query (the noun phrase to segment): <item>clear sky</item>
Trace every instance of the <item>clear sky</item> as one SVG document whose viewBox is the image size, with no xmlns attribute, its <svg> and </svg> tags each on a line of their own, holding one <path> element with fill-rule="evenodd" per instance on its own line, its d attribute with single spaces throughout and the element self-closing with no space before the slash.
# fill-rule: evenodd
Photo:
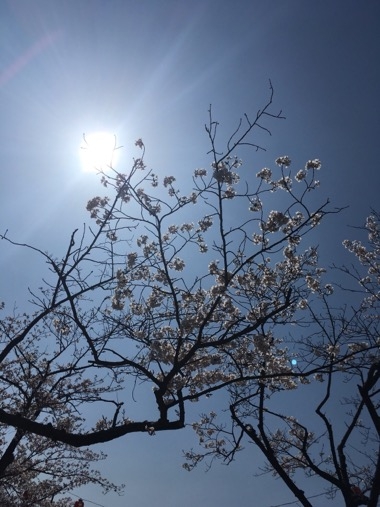
<svg viewBox="0 0 380 507">
<path fill-rule="evenodd" d="M 0 233 L 7 229 L 14 240 L 29 242 L 58 256 L 62 253 L 71 231 L 87 220 L 86 201 L 99 192 L 95 175 L 81 171 L 79 148 L 83 134 L 103 129 L 114 133 L 124 147 L 120 164 L 129 162 L 135 139 L 142 137 L 147 148 L 147 163 L 177 177 L 205 164 L 208 146 L 204 127 L 210 102 L 217 119 L 232 130 L 243 113 L 256 113 L 268 96 L 268 80 L 272 81 L 275 91 L 275 105 L 288 119 L 271 123 L 272 136 L 265 140 L 266 151 L 245 160 L 246 171 L 271 165 L 278 155 L 289 155 L 300 167 L 311 157 L 323 160 L 322 191 L 337 206 L 351 206 L 343 214 L 331 218 L 319 233 L 326 263 L 338 262 L 343 254 L 341 240 L 354 234 L 346 225 L 361 225 L 371 207 L 379 209 L 379 158 L 380 110 L 379 91 L 380 73 L 379 1 L 330 0 L 326 2 L 299 0 L 4 0 L 0 1 L 0 182 L 1 202 Z M 216 465 L 207 473 L 201 468 L 191 473 L 181 470 L 181 451 L 196 443 L 190 431 L 155 436 L 133 435 L 105 447 L 109 457 L 102 470 L 114 481 L 127 483 L 125 497 L 103 496 L 93 487 L 82 492 L 84 498 L 108 507 L 170 507 L 204 505 L 211 507 L 268 507 L 294 500 L 281 484 L 270 477 L 253 477 L 259 457 L 251 447 L 231 467 Z M 26 285 L 37 285 L 39 273 L 35 260 L 2 244 L 0 252 L 1 274 L 0 298 L 22 306 L 27 299 Z M 315 507 L 327 505 L 323 498 L 315 498 Z"/>
</svg>

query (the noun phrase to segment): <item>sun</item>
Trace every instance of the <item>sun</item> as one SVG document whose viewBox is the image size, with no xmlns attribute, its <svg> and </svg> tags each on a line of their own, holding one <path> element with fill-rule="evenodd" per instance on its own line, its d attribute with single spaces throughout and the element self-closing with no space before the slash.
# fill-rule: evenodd
<svg viewBox="0 0 380 507">
<path fill-rule="evenodd" d="M 83 140 L 80 146 L 80 155 L 82 166 L 82 170 L 86 172 L 94 172 L 103 171 L 115 164 L 117 152 L 116 147 L 116 136 L 108 132 L 99 132 L 101 131 L 83 135 Z"/>
</svg>

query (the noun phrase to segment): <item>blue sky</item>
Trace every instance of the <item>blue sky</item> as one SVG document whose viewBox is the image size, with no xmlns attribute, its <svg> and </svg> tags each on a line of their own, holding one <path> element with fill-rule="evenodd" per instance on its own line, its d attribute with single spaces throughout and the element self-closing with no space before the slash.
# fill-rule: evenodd
<svg viewBox="0 0 380 507">
<path fill-rule="evenodd" d="M 19 242 L 28 242 L 59 255 L 67 243 L 70 232 L 87 220 L 86 201 L 98 193 L 96 175 L 82 172 L 78 150 L 84 134 L 103 129 L 114 133 L 123 147 L 120 166 L 131 159 L 136 138 L 142 137 L 147 148 L 147 164 L 179 178 L 206 164 L 208 146 L 204 127 L 210 102 L 222 129 L 232 130 L 243 113 L 254 114 L 267 100 L 269 78 L 275 87 L 275 109 L 282 109 L 287 119 L 270 123 L 272 134 L 264 139 L 265 152 L 250 153 L 245 160 L 245 172 L 272 165 L 276 156 L 288 154 L 300 167 L 310 158 L 321 158 L 323 166 L 321 194 L 331 199 L 332 205 L 350 207 L 321 228 L 318 239 L 326 264 L 345 260 L 341 240 L 356 233 L 346 226 L 362 224 L 371 207 L 379 209 L 378 141 L 380 130 L 380 104 L 378 90 L 380 78 L 380 38 L 378 28 L 380 5 L 377 1 L 330 0 L 324 3 L 301 0 L 64 0 L 3 0 L 0 4 L 0 179 L 1 207 L 0 230 Z M 82 492 L 84 498 L 108 507 L 143 506 L 171 507 L 201 505 L 224 507 L 232 505 L 268 507 L 293 500 L 280 483 L 269 477 L 254 478 L 258 454 L 249 448 L 232 467 L 214 466 L 206 475 L 203 468 L 189 474 L 181 469 L 181 450 L 194 444 L 190 430 L 150 438 L 136 434 L 106 447 L 109 457 L 103 470 L 114 480 L 127 483 L 125 497 L 103 497 L 93 487 Z M 28 298 L 24 287 L 37 285 L 40 273 L 38 260 L 1 244 L 1 275 L 0 298 L 23 307 Z M 315 498 L 315 507 L 326 505 L 323 499 Z"/>
</svg>

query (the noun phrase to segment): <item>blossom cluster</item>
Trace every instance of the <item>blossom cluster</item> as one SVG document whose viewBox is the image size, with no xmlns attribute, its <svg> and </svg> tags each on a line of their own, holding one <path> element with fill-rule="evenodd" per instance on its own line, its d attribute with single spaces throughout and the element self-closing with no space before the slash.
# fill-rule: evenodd
<svg viewBox="0 0 380 507">
<path fill-rule="evenodd" d="M 357 280 L 361 286 L 365 289 L 367 295 L 363 301 L 364 306 L 374 309 L 380 300 L 380 292 L 378 287 L 380 280 L 380 220 L 378 215 L 374 213 L 367 217 L 365 225 L 368 241 L 366 246 L 359 240 L 344 240 L 343 245 L 347 250 L 355 255 L 363 269 L 360 275 L 358 270 Z"/>
</svg>

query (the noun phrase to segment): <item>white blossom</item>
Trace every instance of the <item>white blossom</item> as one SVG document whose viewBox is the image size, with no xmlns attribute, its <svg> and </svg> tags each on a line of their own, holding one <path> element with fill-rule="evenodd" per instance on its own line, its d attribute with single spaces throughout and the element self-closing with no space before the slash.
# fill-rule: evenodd
<svg viewBox="0 0 380 507">
<path fill-rule="evenodd" d="M 208 216 L 205 216 L 204 218 L 198 221 L 198 224 L 201 231 L 204 232 L 208 230 L 213 224 L 213 222 L 212 217 Z"/>
<path fill-rule="evenodd" d="M 176 179 L 172 176 L 167 176 L 165 177 L 164 178 L 163 183 L 164 187 L 168 187 L 168 186 L 172 185 L 172 184 L 175 180 Z"/>
<path fill-rule="evenodd" d="M 283 226 L 287 224 L 289 220 L 289 218 L 285 216 L 282 212 L 275 211 L 271 211 L 266 222 L 262 222 L 261 225 L 262 230 L 266 232 L 272 232 L 272 233 L 277 231 Z"/>
<path fill-rule="evenodd" d="M 295 176 L 296 181 L 300 182 L 301 181 L 305 179 L 306 175 L 307 174 L 305 170 L 301 169 L 302 170 L 299 170 Z"/>
<path fill-rule="evenodd" d="M 194 172 L 194 176 L 197 177 L 204 177 L 208 174 L 207 173 L 206 169 L 196 169 Z"/>
<path fill-rule="evenodd" d="M 128 254 L 127 255 L 127 265 L 130 269 L 135 265 L 137 258 L 137 254 L 136 252 L 132 252 Z"/>
<path fill-rule="evenodd" d="M 281 156 L 276 159 L 275 162 L 277 165 L 282 166 L 289 167 L 291 163 L 291 159 L 287 156 Z"/>
<path fill-rule="evenodd" d="M 321 168 L 321 161 L 318 159 L 312 159 L 314 160 L 310 160 L 306 163 L 305 168 L 307 170 L 311 169 L 318 170 Z"/>
<path fill-rule="evenodd" d="M 250 202 L 249 210 L 253 212 L 257 212 L 262 210 L 262 203 L 260 199 L 258 198 L 254 198 L 256 199 L 252 199 Z"/>
<path fill-rule="evenodd" d="M 185 262 L 181 259 L 177 257 L 176 257 L 169 263 L 169 267 L 177 271 L 181 271 L 183 270 L 185 266 Z"/>
<path fill-rule="evenodd" d="M 256 177 L 260 178 L 267 182 L 269 182 L 271 179 L 272 175 L 272 171 L 268 168 L 262 168 L 256 175 Z"/>
</svg>

